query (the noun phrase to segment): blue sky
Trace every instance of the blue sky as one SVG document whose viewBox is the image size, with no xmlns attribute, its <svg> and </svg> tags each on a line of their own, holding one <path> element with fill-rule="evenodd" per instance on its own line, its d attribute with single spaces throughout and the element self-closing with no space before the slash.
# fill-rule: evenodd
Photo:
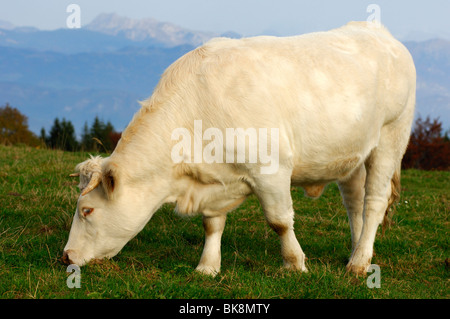
<svg viewBox="0 0 450 319">
<path fill-rule="evenodd" d="M 450 39 L 450 0 L 430 0 L 426 1 L 410 0 L 345 0 L 341 1 L 329 0 L 302 1 L 286 0 L 228 0 L 224 1 L 190 0 L 89 0 L 17 0 L 11 1 L 1 0 L 0 5 L 0 20 L 6 20 L 18 26 L 33 26 L 42 29 L 51 29 L 64 28 L 66 19 L 69 14 L 65 10 L 70 3 L 78 4 L 81 9 L 81 22 L 84 26 L 100 13 L 113 12 L 133 18 L 151 17 L 163 21 L 171 22 L 193 30 L 220 32 L 234 31 L 246 36 L 263 34 L 284 35 L 291 35 L 337 27 L 351 20 L 366 20 L 370 13 L 366 12 L 367 6 L 373 3 L 380 7 L 381 20 L 397 37 L 408 38 L 412 33 L 423 37 L 444 36 Z"/>
</svg>

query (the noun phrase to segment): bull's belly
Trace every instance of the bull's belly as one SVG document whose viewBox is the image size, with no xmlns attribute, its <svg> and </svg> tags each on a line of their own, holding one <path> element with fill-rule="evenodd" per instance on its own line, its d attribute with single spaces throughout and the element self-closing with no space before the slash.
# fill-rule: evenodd
<svg viewBox="0 0 450 319">
<path fill-rule="evenodd" d="M 318 197 L 313 195 L 321 192 L 321 187 L 331 182 L 339 180 L 344 180 L 350 176 L 351 176 L 355 169 L 364 163 L 365 156 L 358 154 L 348 156 L 339 158 L 335 158 L 329 161 L 319 163 L 317 162 L 299 162 L 294 167 L 291 178 L 291 184 L 295 186 L 300 186 L 306 189 L 309 196 Z"/>
<path fill-rule="evenodd" d="M 298 186 L 303 188 L 306 196 L 314 198 L 320 197 L 326 185 L 331 182 L 348 178 L 356 168 L 362 164 L 361 157 L 359 156 L 355 156 L 344 159 L 332 161 L 325 164 L 309 163 L 305 163 L 295 166 L 291 178 L 291 185 Z"/>
<path fill-rule="evenodd" d="M 327 131 L 327 130 L 315 133 L 321 138 L 315 140 L 316 143 L 307 143 L 302 140 L 296 143 L 292 153 L 294 154 L 292 163 L 293 167 L 291 178 L 292 185 L 305 187 L 305 189 L 310 188 L 310 194 L 319 193 L 314 187 L 336 181 L 348 179 L 356 169 L 360 167 L 365 161 L 373 150 L 378 144 L 382 123 L 374 123 L 370 124 L 347 119 L 347 127 L 338 129 L 337 127 Z M 303 128 L 308 132 L 313 131 L 313 127 L 309 128 Z"/>
</svg>

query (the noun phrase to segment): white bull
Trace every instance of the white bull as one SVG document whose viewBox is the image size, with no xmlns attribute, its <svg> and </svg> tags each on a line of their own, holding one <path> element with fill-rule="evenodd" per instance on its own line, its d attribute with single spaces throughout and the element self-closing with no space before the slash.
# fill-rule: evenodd
<svg viewBox="0 0 450 319">
<path fill-rule="evenodd" d="M 306 271 L 304 254 L 294 234 L 294 213 L 290 191 L 291 185 L 302 186 L 310 197 L 318 197 L 327 183 L 337 181 L 349 219 L 353 249 L 347 268 L 356 273 L 365 273 L 370 265 L 376 232 L 389 206 L 398 195 L 401 161 L 409 139 L 415 104 L 415 66 L 407 49 L 384 28 L 364 22 L 352 22 L 338 29 L 292 37 L 259 37 L 239 39 L 215 39 L 181 57 L 166 70 L 150 98 L 144 102 L 125 131 L 113 154 L 106 158 L 94 157 L 78 165 L 81 193 L 63 256 L 64 262 L 82 265 L 93 259 L 114 256 L 142 229 L 161 205 L 168 202 L 177 202 L 177 212 L 182 215 L 202 213 L 205 232 L 205 245 L 197 270 L 209 274 L 219 273 L 221 261 L 220 244 L 227 213 L 239 206 L 249 194 L 255 194 L 261 203 L 267 222 L 279 236 L 284 264 L 287 268 Z M 259 159 L 238 161 L 239 142 L 234 145 L 219 139 L 231 128 L 274 130 L 279 136 L 270 142 L 271 151 L 277 154 L 276 172 L 263 173 L 261 167 L 268 166 Z M 180 145 L 180 132 L 196 134 L 195 123 L 202 123 L 203 139 Z M 216 160 L 197 159 L 199 146 Z M 257 136 L 267 142 L 267 136 Z M 244 146 L 249 152 L 251 143 Z"/>
</svg>

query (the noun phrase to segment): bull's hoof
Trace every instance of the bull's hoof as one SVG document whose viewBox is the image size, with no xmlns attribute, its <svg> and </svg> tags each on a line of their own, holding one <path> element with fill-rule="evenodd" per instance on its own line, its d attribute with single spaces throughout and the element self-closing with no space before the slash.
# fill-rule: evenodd
<svg viewBox="0 0 450 319">
<path fill-rule="evenodd" d="M 203 265 L 198 265 L 195 270 L 200 273 L 204 275 L 206 275 L 214 277 L 220 272 L 220 269 L 215 268 L 215 267 Z"/>
<path fill-rule="evenodd" d="M 346 265 L 347 272 L 350 272 L 358 276 L 366 276 L 368 269 L 370 265 L 359 265 L 350 263 Z"/>
<path fill-rule="evenodd" d="M 305 265 L 305 260 L 307 259 L 304 254 L 298 257 L 284 258 L 283 261 L 284 268 L 291 271 L 298 271 L 302 272 L 307 273 L 308 271 Z"/>
<path fill-rule="evenodd" d="M 284 268 L 290 271 L 295 271 L 299 272 L 308 273 L 308 269 L 305 267 L 299 267 L 291 265 L 284 265 Z"/>
</svg>

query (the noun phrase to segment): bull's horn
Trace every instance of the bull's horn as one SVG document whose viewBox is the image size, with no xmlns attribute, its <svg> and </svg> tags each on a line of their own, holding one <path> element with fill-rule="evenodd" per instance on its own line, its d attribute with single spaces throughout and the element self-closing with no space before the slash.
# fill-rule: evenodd
<svg viewBox="0 0 450 319">
<path fill-rule="evenodd" d="M 100 183 L 102 178 L 102 176 L 100 172 L 94 172 L 91 177 L 90 181 L 86 187 L 84 189 L 81 194 L 83 196 L 87 194 L 97 187 Z"/>
<path fill-rule="evenodd" d="M 80 173 L 74 173 L 72 174 L 68 175 L 71 177 L 76 177 L 80 176 Z"/>
</svg>

